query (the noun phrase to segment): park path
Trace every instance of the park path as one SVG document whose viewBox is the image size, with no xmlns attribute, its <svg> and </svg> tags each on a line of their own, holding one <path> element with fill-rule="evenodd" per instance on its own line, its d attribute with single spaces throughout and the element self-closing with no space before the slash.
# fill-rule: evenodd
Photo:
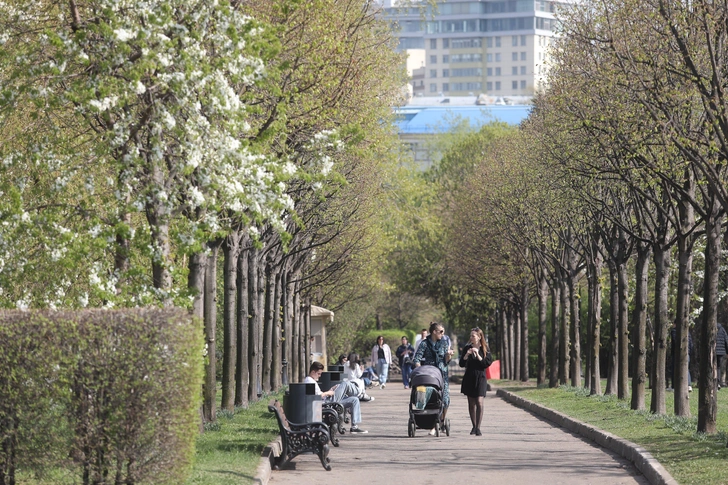
<svg viewBox="0 0 728 485">
<path fill-rule="evenodd" d="M 345 435 L 340 437 L 341 446 L 330 451 L 332 471 L 326 472 L 315 455 L 301 455 L 284 469 L 273 471 L 269 481 L 270 485 L 368 485 L 391 484 L 443 485 L 524 484 L 589 484 L 596 485 L 649 484 L 648 480 L 627 460 L 547 421 L 508 403 L 490 391 L 485 399 L 485 414 L 481 428 L 483 437 L 469 436 L 471 426 L 467 410 L 467 398 L 459 393 L 459 384 L 451 384 L 451 404 L 448 416 L 451 420 L 451 435 L 437 438 L 420 429 L 414 438 L 407 437 L 409 391 L 402 388 L 401 382 L 391 382 L 385 390 L 374 389 L 369 392 L 376 400 L 362 404 L 363 428 L 370 432 L 365 435 Z"/>
</svg>

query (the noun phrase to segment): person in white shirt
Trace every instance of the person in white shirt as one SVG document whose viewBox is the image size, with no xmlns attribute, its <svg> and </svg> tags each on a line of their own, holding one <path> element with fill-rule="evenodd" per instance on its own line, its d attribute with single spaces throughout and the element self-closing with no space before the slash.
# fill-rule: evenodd
<svg viewBox="0 0 728 485">
<path fill-rule="evenodd" d="M 364 371 L 359 364 L 359 356 L 355 353 L 351 353 L 347 358 L 347 363 L 344 368 L 344 379 L 356 386 L 356 394 L 360 400 L 366 402 L 375 400 L 375 398 L 370 396 L 366 393 L 366 388 L 367 386 L 363 378 Z M 354 395 L 353 391 L 351 394 Z"/>
<path fill-rule="evenodd" d="M 369 432 L 358 427 L 361 422 L 361 412 L 359 398 L 355 396 L 345 396 L 337 400 L 350 412 L 352 424 L 350 431 L 353 434 L 365 434 Z M 323 373 L 324 367 L 322 363 L 315 361 L 311 363 L 309 374 L 304 380 L 305 383 L 311 383 L 315 384 L 315 391 L 316 395 L 321 395 L 324 400 L 334 400 L 336 395 L 336 391 L 339 386 L 347 384 L 341 384 L 333 387 L 326 392 L 322 392 L 318 384 L 318 380 Z"/>
<path fill-rule="evenodd" d="M 384 337 L 380 335 L 377 338 L 377 343 L 373 346 L 371 354 L 372 363 L 376 365 L 377 374 L 379 375 L 379 385 L 380 389 L 384 389 L 386 387 L 386 383 L 388 376 L 389 367 L 392 362 L 392 353 L 390 347 L 384 341 Z"/>
<path fill-rule="evenodd" d="M 414 347 L 415 351 L 416 351 L 420 343 L 423 339 L 427 338 L 428 334 L 428 330 L 426 328 L 422 328 L 420 334 L 416 335 Z"/>
</svg>

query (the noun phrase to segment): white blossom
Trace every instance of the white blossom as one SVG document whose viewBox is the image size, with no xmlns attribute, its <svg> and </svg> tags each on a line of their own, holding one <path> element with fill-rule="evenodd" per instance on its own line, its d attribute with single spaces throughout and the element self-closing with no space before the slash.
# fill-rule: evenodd
<svg viewBox="0 0 728 485">
<path fill-rule="evenodd" d="M 132 39 L 136 37 L 136 33 L 133 32 L 126 29 L 115 29 L 114 32 L 116 39 L 122 42 L 125 42 Z"/>
</svg>

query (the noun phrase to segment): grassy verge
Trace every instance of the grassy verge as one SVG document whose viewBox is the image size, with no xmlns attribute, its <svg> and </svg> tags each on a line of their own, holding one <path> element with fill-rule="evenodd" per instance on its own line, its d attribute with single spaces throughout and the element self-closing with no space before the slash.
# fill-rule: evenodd
<svg viewBox="0 0 728 485">
<path fill-rule="evenodd" d="M 675 417 L 673 413 L 673 393 L 667 393 L 666 404 L 668 414 L 664 416 L 655 415 L 645 411 L 629 410 L 630 398 L 620 402 L 615 396 L 589 396 L 586 389 L 564 386 L 554 389 L 540 388 L 511 381 L 493 381 L 494 386 L 516 393 L 524 398 L 558 411 L 642 446 L 652 454 L 680 484 L 728 484 L 728 449 L 726 445 L 728 438 L 728 388 L 718 392 L 717 434 L 708 436 L 697 432 L 697 388 L 691 395 L 690 405 L 692 418 Z M 651 394 L 647 391 L 646 408 L 650 407 Z"/>
<path fill-rule="evenodd" d="M 282 400 L 282 393 L 266 396 L 246 408 L 236 408 L 234 413 L 219 411 L 217 423 L 207 426 L 206 431 L 197 439 L 197 449 L 193 473 L 187 481 L 186 485 L 239 485 L 252 483 L 263 449 L 278 433 L 278 427 L 273 414 L 267 410 L 268 401 L 275 398 Z"/>
</svg>

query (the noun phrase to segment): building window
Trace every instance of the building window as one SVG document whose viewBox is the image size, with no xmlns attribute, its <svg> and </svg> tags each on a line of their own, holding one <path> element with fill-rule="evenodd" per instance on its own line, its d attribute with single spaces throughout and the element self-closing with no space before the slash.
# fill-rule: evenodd
<svg viewBox="0 0 728 485">
<path fill-rule="evenodd" d="M 518 81 L 512 81 L 512 88 L 513 90 L 517 90 L 518 88 Z"/>
<path fill-rule="evenodd" d="M 501 60 L 501 53 L 496 53 L 495 56 L 495 60 L 496 62 L 500 62 Z"/>
<path fill-rule="evenodd" d="M 491 53 L 487 54 L 486 55 L 486 59 L 488 63 L 493 62 L 493 54 L 489 54 Z"/>
<path fill-rule="evenodd" d="M 512 38 L 512 46 L 518 46 L 518 40 L 519 40 L 517 35 L 513 35 Z"/>
<path fill-rule="evenodd" d="M 518 59 L 518 54 L 517 52 L 513 52 L 512 55 L 512 61 L 517 61 Z"/>
<path fill-rule="evenodd" d="M 433 49 L 437 49 L 437 39 L 430 39 L 430 48 Z"/>
<path fill-rule="evenodd" d="M 435 55 L 430 55 L 430 63 L 432 64 L 436 64 L 437 62 L 437 56 Z"/>
<path fill-rule="evenodd" d="M 452 83 L 453 91 L 480 91 L 482 88 L 482 83 L 478 82 L 468 82 L 466 83 Z"/>
<path fill-rule="evenodd" d="M 492 82 L 488 82 L 487 81 L 486 86 L 487 91 L 492 91 L 493 89 L 493 84 Z"/>
<path fill-rule="evenodd" d="M 520 69 L 520 74 L 522 75 L 526 75 L 526 66 L 521 66 Z"/>
<path fill-rule="evenodd" d="M 443 69 L 442 74 L 443 77 L 446 78 L 450 76 L 450 72 L 449 69 Z"/>
<path fill-rule="evenodd" d="M 442 91 L 444 92 L 448 92 L 449 90 L 449 83 L 443 83 L 442 87 Z"/>
<path fill-rule="evenodd" d="M 497 47 L 501 47 L 501 38 L 500 36 L 496 36 L 495 39 L 495 46 Z"/>
<path fill-rule="evenodd" d="M 488 37 L 487 39 L 486 37 L 486 47 L 491 48 L 493 47 L 493 39 L 492 37 Z"/>
<path fill-rule="evenodd" d="M 436 78 L 437 76 L 437 70 L 435 69 L 431 69 L 430 72 L 430 78 Z"/>
<path fill-rule="evenodd" d="M 451 47 L 454 49 L 465 48 L 478 48 L 482 47 L 482 38 L 472 38 L 470 39 L 452 39 Z M 444 43 L 443 47 L 449 47 L 450 45 L 449 39 L 443 39 L 444 42 L 448 41 L 446 46 Z M 492 38 L 491 43 L 492 45 Z M 487 45 L 487 39 L 486 42 Z"/>
<path fill-rule="evenodd" d="M 500 67 L 496 67 L 495 70 L 495 76 L 500 76 L 501 74 L 501 69 Z"/>
<path fill-rule="evenodd" d="M 430 86 L 430 92 L 434 92 L 433 93 L 437 92 L 437 84 L 435 83 L 431 83 Z"/>
<path fill-rule="evenodd" d="M 522 46 L 526 46 L 526 35 L 521 35 L 520 38 L 520 45 Z"/>
<path fill-rule="evenodd" d="M 526 82 L 527 81 L 523 80 L 521 82 L 520 80 L 520 85 L 521 89 L 526 89 Z"/>
<path fill-rule="evenodd" d="M 443 55 L 442 58 L 442 62 L 445 63 L 449 63 L 449 55 Z"/>
<path fill-rule="evenodd" d="M 488 77 L 492 77 L 493 75 L 493 68 L 489 68 L 491 67 L 487 68 L 487 75 Z"/>
<path fill-rule="evenodd" d="M 502 82 L 498 81 L 496 82 L 495 83 L 495 90 L 498 91 L 501 89 L 501 83 Z"/>
<path fill-rule="evenodd" d="M 465 68 L 463 69 L 452 69 L 452 77 L 482 77 L 482 68 Z"/>
<path fill-rule="evenodd" d="M 449 39 L 445 38 L 443 39 L 442 40 L 443 46 L 441 47 L 445 48 L 449 48 Z"/>
<path fill-rule="evenodd" d="M 452 54 L 450 57 L 450 63 L 471 62 L 482 62 L 482 54 Z"/>
<path fill-rule="evenodd" d="M 526 52 L 521 52 L 520 59 L 522 61 L 523 61 L 527 60 L 526 56 L 527 56 Z"/>
</svg>

